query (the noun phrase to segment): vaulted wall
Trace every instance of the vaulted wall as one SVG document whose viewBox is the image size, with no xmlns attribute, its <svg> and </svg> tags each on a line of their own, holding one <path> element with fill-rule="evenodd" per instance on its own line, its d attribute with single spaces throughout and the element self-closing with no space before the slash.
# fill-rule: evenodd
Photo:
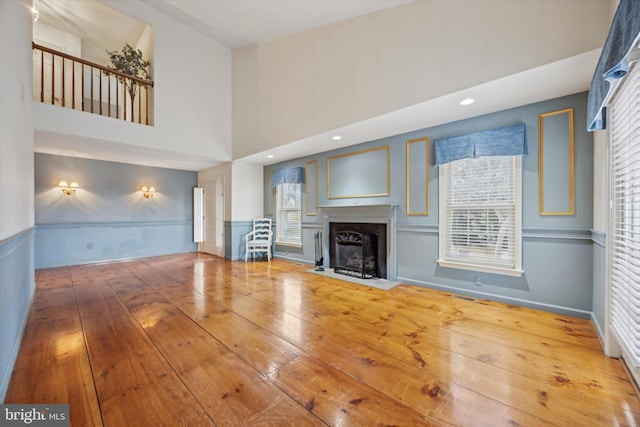
<svg viewBox="0 0 640 427">
<path fill-rule="evenodd" d="M 436 98 L 444 95 L 590 51 L 601 48 L 609 27 L 612 2 L 596 0 L 512 1 L 488 0 L 460 1 L 436 1 L 419 1 L 239 49 L 233 51 L 233 158 L 237 159 Z M 494 96 L 505 97 L 511 94 L 501 93 Z"/>
<path fill-rule="evenodd" d="M 6 390 L 35 287 L 33 247 L 34 243 L 34 226 L 33 129 L 31 111 L 31 53 L 29 48 L 31 37 L 31 25 L 30 2 L 25 0 L 0 1 L 0 99 L 0 401 L 3 401 Z"/>
</svg>

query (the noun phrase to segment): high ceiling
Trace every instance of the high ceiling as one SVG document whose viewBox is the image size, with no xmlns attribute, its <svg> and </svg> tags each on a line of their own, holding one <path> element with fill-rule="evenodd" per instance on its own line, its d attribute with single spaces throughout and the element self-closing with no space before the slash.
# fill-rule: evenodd
<svg viewBox="0 0 640 427">
<path fill-rule="evenodd" d="M 239 160 L 262 164 L 310 155 L 321 146 L 313 139 L 326 139 L 330 134 L 339 133 L 344 137 L 334 148 L 377 139 L 439 124 L 485 114 L 560 96 L 587 90 L 599 52 L 592 51 L 528 71 L 409 107 L 339 129 L 328 130 L 327 135 L 317 135 L 279 147 L 269 152 L 257 153 Z M 356 17 L 411 2 L 411 0 L 137 0 L 227 46 L 232 49 L 269 40 L 308 29 Z M 41 15 L 39 22 L 75 33 L 83 39 L 83 55 L 99 63 L 106 61 L 105 50 L 117 50 L 126 42 L 134 44 L 144 30 L 146 24 L 123 14 L 108 6 L 109 0 L 35 0 Z M 154 166 L 199 170 L 206 166 L 194 159 L 177 162 L 175 156 L 158 153 L 149 160 Z M 107 151 L 92 154 L 105 160 L 121 161 L 128 156 L 127 147 L 118 147 L 111 156 Z M 459 100 L 469 95 L 481 101 L 462 109 L 458 104 Z M 59 146 L 55 154 L 79 155 L 71 149 Z M 36 134 L 36 150 L 39 140 L 47 135 Z M 276 155 L 274 160 L 267 160 L 266 154 Z M 135 158 L 135 146 L 130 157 Z M 495 95 L 507 93 L 511 96 Z"/>
<path fill-rule="evenodd" d="M 268 40 L 323 25 L 351 18 L 407 3 L 414 0 L 140 0 L 154 8 L 232 49 Z M 40 13 L 39 23 L 58 28 L 79 36 L 85 41 L 83 52 L 96 62 L 104 62 L 104 50 L 117 50 L 126 42 L 135 45 L 146 24 L 118 11 L 98 0 L 33 0 Z"/>
<path fill-rule="evenodd" d="M 351 18 L 407 3 L 414 0 L 207 0 L 142 0 L 148 5 L 197 30 L 231 48 L 236 48 L 276 38 L 308 29 Z"/>
<path fill-rule="evenodd" d="M 232 49 L 273 39 L 279 37 L 408 3 L 414 0 L 138 0 Z M 105 51 L 119 50 L 125 42 L 135 46 L 147 23 L 135 19 L 109 6 L 105 0 L 33 0 L 41 16 L 36 24 L 61 29 L 82 39 L 82 54 L 85 59 L 105 65 L 109 59 Z M 82 157 L 189 170 L 199 170 L 207 167 L 206 161 L 195 159 L 189 156 L 146 149 L 144 162 L 136 160 L 140 157 L 139 147 L 119 144 L 98 144 L 94 141 L 84 141 L 80 138 L 46 132 L 35 132 L 36 151 L 75 157 Z M 254 160 L 263 163 L 265 156 L 257 156 Z M 298 152 L 294 150 L 288 157 Z"/>
<path fill-rule="evenodd" d="M 134 46 L 145 28 L 146 24 L 124 14 L 96 0 L 34 0 L 34 5 L 38 8 L 40 16 L 35 26 L 40 26 L 44 25 L 59 29 L 79 37 L 82 41 L 83 58 L 101 64 L 106 64 L 108 57 L 105 51 L 112 51 L 120 49 L 126 42 Z M 38 28 L 34 27 L 34 31 Z"/>
</svg>

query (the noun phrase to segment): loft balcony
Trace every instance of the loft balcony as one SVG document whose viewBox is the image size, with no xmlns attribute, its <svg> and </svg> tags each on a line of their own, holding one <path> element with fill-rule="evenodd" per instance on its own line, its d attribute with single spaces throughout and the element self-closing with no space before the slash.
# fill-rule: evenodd
<svg viewBox="0 0 640 427">
<path fill-rule="evenodd" d="M 118 120 L 153 126 L 153 90 L 154 82 L 127 75 L 92 62 L 32 43 L 33 55 L 33 100 L 39 102 L 113 118 Z"/>
</svg>

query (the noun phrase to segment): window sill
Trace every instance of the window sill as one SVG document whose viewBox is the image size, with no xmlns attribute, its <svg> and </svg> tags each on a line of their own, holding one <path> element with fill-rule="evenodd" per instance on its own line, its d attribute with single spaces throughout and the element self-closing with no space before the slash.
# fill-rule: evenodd
<svg viewBox="0 0 640 427">
<path fill-rule="evenodd" d="M 284 246 L 291 247 L 302 248 L 302 244 L 301 243 L 287 242 L 283 242 L 277 241 L 274 243 L 278 246 Z"/>
<path fill-rule="evenodd" d="M 439 266 L 449 268 L 461 269 L 475 271 L 485 273 L 504 275 L 514 277 L 521 277 L 524 272 L 523 270 L 513 269 L 497 267 L 493 267 L 470 264 L 442 260 L 438 260 L 437 262 Z"/>
</svg>

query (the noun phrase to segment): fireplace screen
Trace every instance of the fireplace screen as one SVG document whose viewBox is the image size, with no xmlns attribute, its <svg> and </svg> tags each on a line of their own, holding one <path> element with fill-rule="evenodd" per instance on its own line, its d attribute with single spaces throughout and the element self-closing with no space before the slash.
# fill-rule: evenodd
<svg viewBox="0 0 640 427">
<path fill-rule="evenodd" d="M 365 234 L 353 231 L 341 231 L 336 233 L 335 242 L 335 253 L 334 272 L 353 276 L 365 279 L 379 277 L 378 271 L 377 254 L 377 236 L 374 234 Z"/>
</svg>

